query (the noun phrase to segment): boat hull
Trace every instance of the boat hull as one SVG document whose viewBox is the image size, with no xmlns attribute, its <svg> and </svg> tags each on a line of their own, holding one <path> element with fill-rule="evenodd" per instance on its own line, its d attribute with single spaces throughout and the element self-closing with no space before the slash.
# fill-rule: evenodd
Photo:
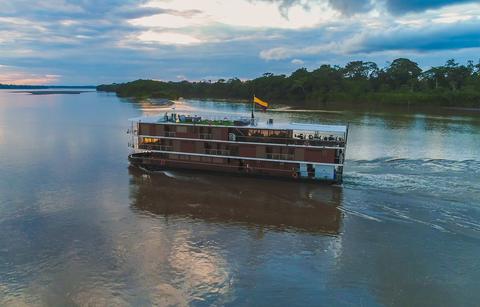
<svg viewBox="0 0 480 307">
<path fill-rule="evenodd" d="M 336 184 L 341 183 L 341 177 L 334 180 L 322 179 L 311 177 L 302 177 L 298 171 L 298 164 L 294 163 L 288 163 L 272 167 L 271 165 L 267 167 L 260 165 L 253 166 L 248 164 L 251 161 L 242 161 L 241 157 L 234 159 L 236 163 L 228 165 L 221 163 L 206 163 L 198 161 L 187 161 L 165 158 L 150 152 L 143 152 L 139 153 L 130 154 L 128 158 L 131 165 L 139 167 L 149 171 L 156 171 L 179 170 L 207 172 L 240 176 L 271 178 L 300 181 L 311 181 L 320 182 L 328 184 Z"/>
</svg>

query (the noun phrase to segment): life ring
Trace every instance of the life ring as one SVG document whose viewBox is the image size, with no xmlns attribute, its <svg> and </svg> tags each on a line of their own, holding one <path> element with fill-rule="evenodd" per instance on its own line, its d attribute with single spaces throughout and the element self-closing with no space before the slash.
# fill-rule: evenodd
<svg viewBox="0 0 480 307">
<path fill-rule="evenodd" d="M 298 177 L 298 173 L 294 170 L 292 173 L 292 177 L 295 179 L 299 178 Z"/>
</svg>

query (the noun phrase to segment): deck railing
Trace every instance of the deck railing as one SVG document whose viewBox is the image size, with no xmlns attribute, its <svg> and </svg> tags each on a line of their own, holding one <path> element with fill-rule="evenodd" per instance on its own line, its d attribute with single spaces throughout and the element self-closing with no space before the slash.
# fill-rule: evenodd
<svg viewBox="0 0 480 307">
<path fill-rule="evenodd" d="M 323 140 L 314 138 L 314 139 L 283 138 L 263 136 L 245 136 L 237 135 L 234 137 L 229 136 L 229 141 L 236 142 L 268 143 L 275 144 L 293 145 L 308 146 L 315 146 L 338 147 L 345 147 L 345 140 Z M 216 140 L 213 138 L 213 134 L 207 133 L 198 134 L 198 139 L 203 140 Z M 168 137 L 176 137 L 175 132 L 165 132 L 163 136 Z M 162 137 L 161 135 L 157 136 L 153 135 L 148 137 Z M 182 136 L 177 138 L 182 139 Z M 147 137 L 146 135 L 142 136 Z"/>
<path fill-rule="evenodd" d="M 195 115 L 193 116 L 181 114 L 175 114 L 175 117 L 173 113 L 165 117 L 164 115 L 160 120 L 165 123 L 186 124 L 193 124 L 215 126 L 235 126 L 235 123 L 243 123 L 239 126 L 246 126 L 252 123 L 252 119 L 241 115 L 216 116 L 208 115 L 209 116 L 201 115 L 199 116 Z M 258 117 L 253 120 L 253 126 L 256 126 L 258 123 Z"/>
<path fill-rule="evenodd" d="M 267 159 L 284 160 L 294 160 L 294 155 L 292 154 L 273 153 L 267 153 L 266 156 Z"/>
<path fill-rule="evenodd" d="M 211 139 L 213 138 L 213 134 L 209 133 L 200 133 L 199 136 L 200 139 Z"/>
<path fill-rule="evenodd" d="M 209 155 L 221 156 L 225 156 L 235 158 L 241 158 L 238 151 L 234 151 L 226 149 L 204 149 L 203 153 Z M 255 157 L 260 158 L 276 160 L 295 160 L 294 154 L 290 153 L 271 153 L 266 153 Z M 154 144 L 156 143 L 144 143 L 138 145 L 138 148 L 143 150 L 162 151 L 178 151 L 174 150 L 173 146 Z M 201 153 L 203 152 L 199 152 L 181 151 L 187 154 L 194 154 Z M 339 163 L 342 161 L 337 157 L 335 159 L 335 163 Z M 245 156 L 248 157 L 253 157 L 251 156 Z"/>
<path fill-rule="evenodd" d="M 205 149 L 205 153 L 207 154 L 214 155 L 218 155 L 229 156 L 231 155 L 231 151 L 230 150 L 216 149 Z"/>
<path fill-rule="evenodd" d="M 168 151 L 173 151 L 173 146 L 160 145 L 150 144 L 152 143 L 148 143 L 144 144 L 139 144 L 139 149 L 150 150 Z"/>
<path fill-rule="evenodd" d="M 284 138 L 272 137 L 264 136 L 236 136 L 236 141 L 241 142 L 269 143 L 278 144 L 292 145 L 315 146 L 322 146 L 341 147 L 345 147 L 345 141 L 341 140 L 332 140 L 310 139 Z"/>
</svg>

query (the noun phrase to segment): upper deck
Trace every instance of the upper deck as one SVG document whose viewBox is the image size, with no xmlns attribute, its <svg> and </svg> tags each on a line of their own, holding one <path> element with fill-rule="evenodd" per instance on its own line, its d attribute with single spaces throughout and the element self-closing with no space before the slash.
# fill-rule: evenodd
<svg viewBox="0 0 480 307">
<path fill-rule="evenodd" d="M 275 145 L 290 145 L 308 147 L 341 148 L 346 147 L 348 125 L 332 125 L 297 123 L 274 123 L 272 119 L 262 120 L 228 116 L 216 117 L 207 117 L 172 114 L 163 114 L 165 115 L 133 118 L 129 120 L 138 125 L 133 129 L 136 135 L 144 137 L 159 137 L 167 139 L 179 139 L 195 141 L 202 140 L 209 140 L 213 142 L 242 143 L 259 143 Z"/>
<path fill-rule="evenodd" d="M 315 132 L 324 134 L 327 133 L 338 135 L 346 135 L 348 129 L 348 125 L 332 125 L 301 123 L 277 123 L 270 119 L 267 121 L 260 121 L 257 119 L 250 119 L 246 117 L 220 116 L 215 117 L 211 116 L 207 117 L 194 115 L 194 116 L 178 114 L 174 113 L 170 114 L 165 113 L 164 115 L 139 117 L 130 119 L 130 121 L 142 123 L 159 124 L 186 125 L 190 125 L 212 127 L 247 128 L 255 129 L 276 130 L 289 130 L 301 132 Z"/>
</svg>

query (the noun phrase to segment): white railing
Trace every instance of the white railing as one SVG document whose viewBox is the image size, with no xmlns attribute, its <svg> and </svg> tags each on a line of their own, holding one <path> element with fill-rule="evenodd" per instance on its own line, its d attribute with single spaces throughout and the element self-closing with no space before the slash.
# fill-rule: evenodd
<svg viewBox="0 0 480 307">
<path fill-rule="evenodd" d="M 141 149 L 150 150 L 170 151 L 174 150 L 173 149 L 173 146 L 157 145 L 149 143 L 143 144 L 139 144 L 139 148 Z"/>
<path fill-rule="evenodd" d="M 200 133 L 199 136 L 200 139 L 213 139 L 213 135 L 209 133 Z"/>
<path fill-rule="evenodd" d="M 294 159 L 294 155 L 293 154 L 289 154 L 271 153 L 267 153 L 266 156 L 267 159 L 285 160 L 292 160 Z"/>
<path fill-rule="evenodd" d="M 215 149 L 205 149 L 205 153 L 207 154 L 214 155 L 219 155 L 228 156 L 230 155 L 230 151 L 229 150 Z"/>
<path fill-rule="evenodd" d="M 248 123 L 249 125 L 252 124 L 252 119 L 248 117 L 241 115 L 235 116 L 237 115 L 216 115 L 218 116 L 212 115 L 201 115 L 203 114 L 196 115 L 192 115 L 180 114 L 176 113 L 176 118 L 172 118 L 172 114 L 171 113 L 166 116 L 168 117 L 162 116 L 161 118 L 163 123 L 169 123 L 186 124 L 184 123 L 190 124 L 190 123 L 194 124 L 205 125 L 205 121 L 211 121 L 213 125 L 220 125 L 213 122 L 230 121 L 240 121 Z M 255 127 L 258 123 L 258 118 L 253 118 L 253 124 Z M 188 122 L 183 120 L 186 116 L 189 120 Z"/>
</svg>

